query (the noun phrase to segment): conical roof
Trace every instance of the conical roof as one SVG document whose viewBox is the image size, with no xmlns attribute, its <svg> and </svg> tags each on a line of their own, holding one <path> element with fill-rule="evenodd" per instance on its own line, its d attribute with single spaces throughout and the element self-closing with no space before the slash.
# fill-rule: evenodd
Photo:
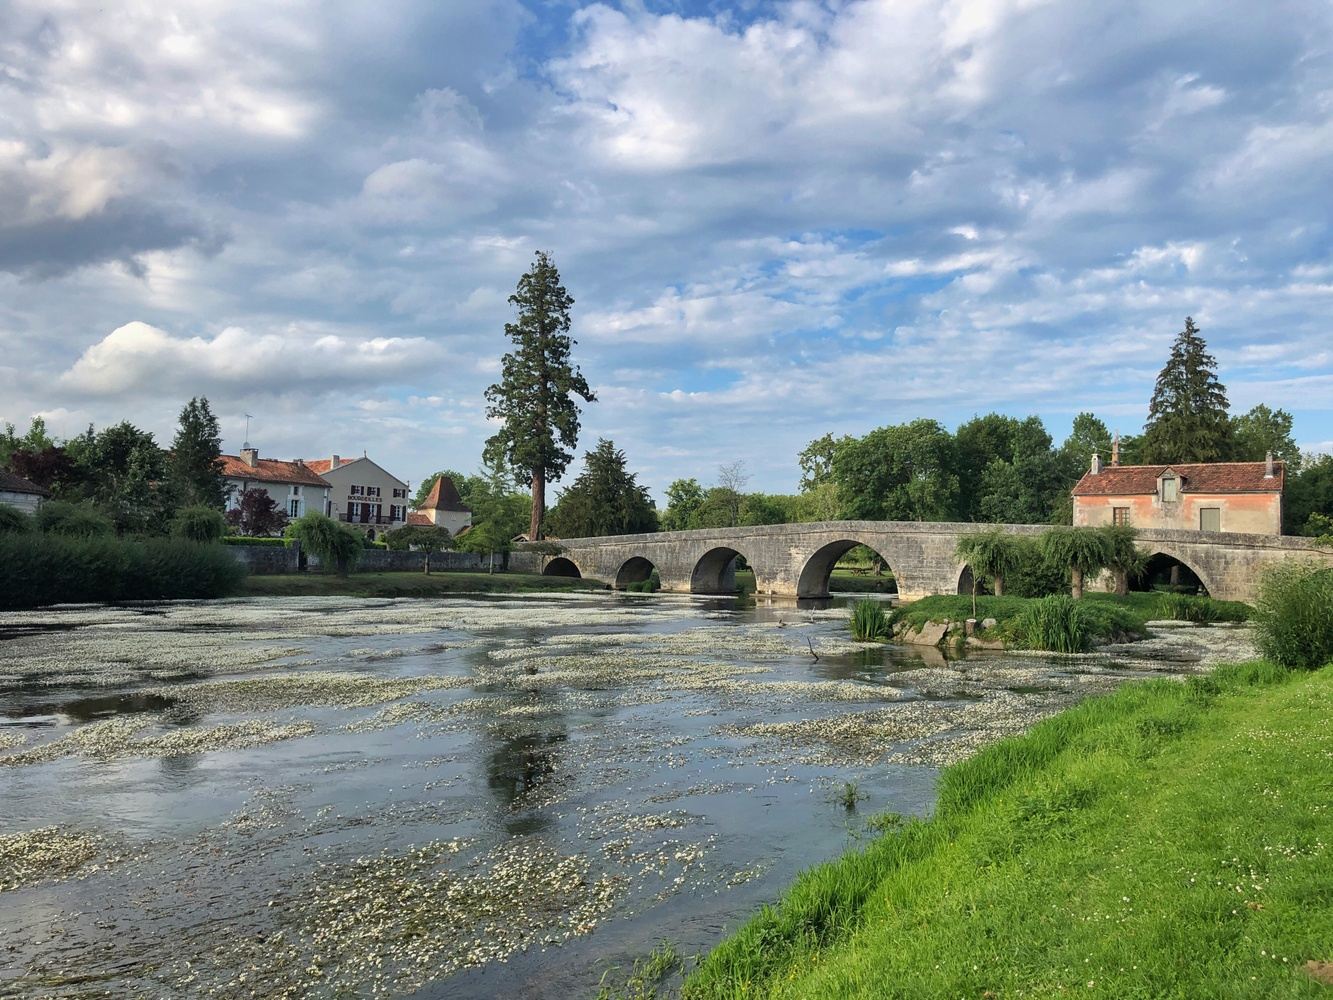
<svg viewBox="0 0 1333 1000">
<path fill-rule="evenodd" d="M 420 505 L 419 510 L 441 510 L 471 513 L 470 508 L 463 503 L 451 478 L 446 475 L 442 475 L 436 481 L 424 502 Z"/>
</svg>

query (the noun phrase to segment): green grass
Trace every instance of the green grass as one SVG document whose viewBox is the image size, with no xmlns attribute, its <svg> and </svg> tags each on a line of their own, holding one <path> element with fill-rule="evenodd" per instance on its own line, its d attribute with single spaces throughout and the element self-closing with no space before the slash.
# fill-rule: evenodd
<svg viewBox="0 0 1333 1000">
<path fill-rule="evenodd" d="M 344 579 L 332 574 L 312 573 L 273 575 L 252 575 L 247 579 L 243 592 L 244 596 L 348 596 L 371 597 L 430 597 L 458 593 L 498 593 L 552 591 L 589 591 L 606 589 L 602 584 L 582 579 L 519 573 L 487 573 L 452 571 L 438 571 L 428 575 L 418 572 L 355 573 Z"/>
<path fill-rule="evenodd" d="M 889 618 L 880 602 L 873 599 L 862 599 L 854 605 L 849 624 L 852 637 L 859 641 L 878 641 L 888 637 L 890 628 Z"/>
<path fill-rule="evenodd" d="M 891 826 L 867 847 L 803 874 L 778 905 L 763 910 L 707 956 L 685 982 L 684 998 L 882 998 L 1082 997 L 1121 1000 L 1330 996 L 1300 970 L 1305 961 L 1333 959 L 1333 835 L 1330 831 L 1332 728 L 1326 723 L 1333 692 L 1333 667 L 1305 674 L 1256 663 L 1220 669 L 1210 676 L 1134 683 L 1080 705 L 943 772 L 935 817 Z"/>
<path fill-rule="evenodd" d="M 657 1000 L 659 987 L 665 978 L 681 967 L 681 959 L 674 945 L 669 942 L 664 942 L 643 958 L 634 960 L 632 969 L 623 986 L 610 985 L 605 980 L 612 974 L 610 970 L 602 978 L 596 1000 Z"/>
<path fill-rule="evenodd" d="M 836 569 L 830 574 L 829 587 L 830 592 L 851 592 L 896 593 L 897 588 L 894 576 L 890 574 L 875 576 L 868 573 L 860 574 Z"/>
<path fill-rule="evenodd" d="M 1144 636 L 1147 621 L 1189 614 L 1192 621 L 1246 621 L 1251 609 L 1243 603 L 1219 601 L 1208 598 L 1188 598 L 1188 609 L 1163 603 L 1172 600 L 1172 596 L 1153 592 L 1135 592 L 1122 596 L 1097 592 L 1087 594 L 1079 603 L 1089 639 L 1096 641 L 1117 641 Z M 977 598 L 977 620 L 995 618 L 998 624 L 984 635 L 988 638 L 998 638 L 1014 648 L 1036 648 L 1028 640 L 1028 630 L 1022 627 L 1023 615 L 1042 598 L 998 597 L 982 595 Z M 897 607 L 892 614 L 892 622 L 905 621 L 915 629 L 931 621 L 963 621 L 972 616 L 971 595 L 942 595 L 923 598 Z"/>
</svg>

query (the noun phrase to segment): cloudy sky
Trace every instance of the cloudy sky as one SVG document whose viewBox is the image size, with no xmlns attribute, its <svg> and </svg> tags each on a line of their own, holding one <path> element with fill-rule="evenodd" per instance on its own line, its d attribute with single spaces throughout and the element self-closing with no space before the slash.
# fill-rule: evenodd
<svg viewBox="0 0 1333 1000">
<path fill-rule="evenodd" d="M 21 426 L 39 412 L 60 435 L 126 418 L 168 439 L 183 400 L 207 394 L 222 420 L 227 450 L 239 448 L 249 412 L 252 442 L 270 457 L 368 454 L 413 483 L 437 467 L 475 468 L 487 430 L 482 392 L 496 374 L 511 290 L 537 248 L 551 250 L 574 299 L 577 355 L 600 400 L 586 409 L 583 445 L 611 436 L 657 493 L 677 475 L 712 479 L 719 464 L 744 459 L 757 489 L 793 490 L 797 453 L 808 439 L 931 415 L 951 427 L 978 412 L 1039 413 L 1059 440 L 1080 408 L 1129 433 L 1141 427 L 1153 378 L 1187 313 L 1203 327 L 1237 410 L 1262 402 L 1291 410 L 1302 445 L 1333 448 L 1333 9 L 1326 2 L 919 0 L 643 0 L 587 5 L 571 0 L 86 3 L 75 0 L 10 0 L 0 6 L 0 418 Z"/>
</svg>

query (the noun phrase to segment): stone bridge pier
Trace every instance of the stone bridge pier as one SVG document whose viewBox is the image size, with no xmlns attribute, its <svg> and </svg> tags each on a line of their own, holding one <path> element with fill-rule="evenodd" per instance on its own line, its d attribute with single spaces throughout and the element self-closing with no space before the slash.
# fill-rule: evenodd
<svg viewBox="0 0 1333 1000">
<path fill-rule="evenodd" d="M 1036 537 L 1048 526 L 912 522 L 837 521 L 558 540 L 561 555 L 541 558 L 532 553 L 515 552 L 515 564 L 551 575 L 579 576 L 603 581 L 619 589 L 648 579 L 655 568 L 665 591 L 700 594 L 733 594 L 736 568 L 740 558 L 754 571 L 758 594 L 808 598 L 828 597 L 829 574 L 840 558 L 853 547 L 864 544 L 883 557 L 896 578 L 902 600 L 968 591 L 971 570 L 953 554 L 961 536 L 996 527 L 1013 534 Z M 1138 543 L 1145 554 L 1169 556 L 1190 568 L 1214 597 L 1252 602 L 1258 579 L 1266 567 L 1295 557 L 1333 567 L 1333 553 L 1301 538 L 1193 531 L 1152 530 L 1139 532 Z"/>
</svg>

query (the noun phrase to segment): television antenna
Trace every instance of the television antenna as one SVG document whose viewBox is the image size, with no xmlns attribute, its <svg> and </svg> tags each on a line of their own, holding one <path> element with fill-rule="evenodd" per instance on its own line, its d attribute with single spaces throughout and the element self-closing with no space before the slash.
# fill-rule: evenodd
<svg viewBox="0 0 1333 1000">
<path fill-rule="evenodd" d="M 249 436 L 249 430 L 250 420 L 253 419 L 252 415 L 248 413 L 243 413 L 246 421 L 245 438 L 243 446 L 244 449 L 250 449 Z"/>
</svg>

